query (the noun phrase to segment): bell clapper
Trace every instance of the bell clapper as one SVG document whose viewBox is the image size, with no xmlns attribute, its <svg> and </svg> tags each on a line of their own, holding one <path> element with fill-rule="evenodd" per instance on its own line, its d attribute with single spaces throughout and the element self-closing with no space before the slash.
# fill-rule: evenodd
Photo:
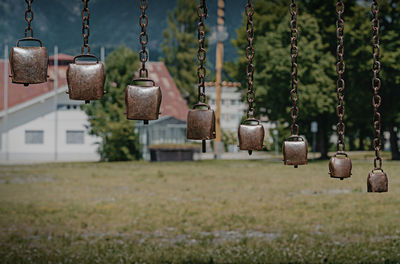
<svg viewBox="0 0 400 264">
<path fill-rule="evenodd" d="M 252 150 L 248 150 L 248 154 L 251 155 L 252 155 Z"/>
<path fill-rule="evenodd" d="M 143 121 L 144 125 L 148 125 L 149 123 L 149 121 L 147 120 L 145 120 Z"/>
<path fill-rule="evenodd" d="M 26 87 L 30 85 L 28 83 L 24 83 L 25 88 Z"/>
<path fill-rule="evenodd" d="M 298 165 L 294 165 L 294 168 L 298 168 Z"/>
<path fill-rule="evenodd" d="M 344 180 L 344 178 L 340 178 L 340 180 Z"/>
<path fill-rule="evenodd" d="M 202 152 L 205 153 L 206 153 L 206 141 L 204 140 L 202 140 Z"/>
<path fill-rule="evenodd" d="M 85 104 L 89 104 L 90 102 L 90 100 L 85 100 Z"/>
</svg>

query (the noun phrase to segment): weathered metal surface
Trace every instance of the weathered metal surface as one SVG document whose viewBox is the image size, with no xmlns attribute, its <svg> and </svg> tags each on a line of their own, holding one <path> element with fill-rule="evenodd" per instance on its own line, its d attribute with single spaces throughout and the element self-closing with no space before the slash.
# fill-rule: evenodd
<svg viewBox="0 0 400 264">
<path fill-rule="evenodd" d="M 96 61 L 97 62 L 85 61 L 76 61 L 77 58 L 88 57 L 93 57 L 97 59 L 94 55 L 79 55 L 74 58 L 74 63 L 69 64 L 67 71 L 68 94 L 71 100 L 82 100 L 86 101 L 97 100 L 102 100 L 104 93 L 105 71 L 103 63 Z"/>
<path fill-rule="evenodd" d="M 368 192 L 388 192 L 388 179 L 386 173 L 381 170 L 374 170 L 370 172 L 367 179 L 367 188 Z"/>
<path fill-rule="evenodd" d="M 205 140 L 214 139 L 216 135 L 215 128 L 215 116 L 214 111 L 210 109 L 210 107 L 206 104 L 196 104 L 193 109 L 189 110 L 187 118 L 187 138 L 194 140 Z M 199 107 L 207 107 L 207 109 L 195 109 Z"/>
<path fill-rule="evenodd" d="M 290 38 L 291 46 L 290 50 L 291 62 L 291 84 L 290 97 L 292 101 L 292 106 L 290 112 L 292 118 L 291 131 L 291 136 L 299 135 L 299 125 L 296 123 L 299 115 L 298 98 L 299 98 L 298 93 L 298 62 L 297 64 L 298 56 L 298 35 L 299 37 L 298 28 L 297 18 L 298 12 L 298 6 L 296 0 L 292 0 L 290 4 L 290 12 L 291 16 L 290 25 Z"/>
<path fill-rule="evenodd" d="M 342 180 L 342 179 L 351 177 L 352 163 L 350 158 L 344 153 L 337 153 L 330 159 L 329 164 L 329 173 L 332 178 L 338 178 Z"/>
<path fill-rule="evenodd" d="M 25 38 L 17 41 L 17 46 L 12 48 L 10 52 L 10 62 L 11 74 L 12 82 L 15 83 L 28 85 L 29 84 L 36 84 L 40 83 L 47 82 L 48 56 L 46 48 L 42 46 L 41 40 L 30 38 Z M 40 47 L 20 47 L 19 44 L 22 41 L 36 41 L 40 43 Z"/>
<path fill-rule="evenodd" d="M 387 176 L 382 169 L 382 159 L 380 153 L 382 146 L 382 129 L 381 120 L 382 116 L 379 109 L 382 104 L 382 98 L 379 93 L 382 83 L 379 74 L 381 70 L 381 64 L 379 60 L 380 54 L 380 31 L 379 14 L 380 6 L 378 0 L 374 0 L 371 5 L 372 19 L 371 23 L 373 34 L 372 43 L 373 63 L 372 67 L 373 75 L 372 81 L 373 95 L 372 101 L 373 109 L 373 124 L 374 132 L 373 147 L 375 151 L 374 168 L 368 176 L 368 192 L 388 192 L 388 181 Z"/>
<path fill-rule="evenodd" d="M 126 107 L 127 119 L 136 120 L 154 120 L 158 119 L 162 97 L 161 88 L 155 85 L 154 81 L 150 80 L 138 79 L 133 81 L 131 85 L 128 85 L 125 91 L 125 99 Z M 137 81 L 146 82 L 152 82 L 153 86 L 134 85 Z"/>
<path fill-rule="evenodd" d="M 302 137 L 298 136 L 290 136 L 283 144 L 283 148 L 284 164 L 287 165 L 293 165 L 296 167 L 299 165 L 303 165 L 307 164 L 307 159 L 308 147 L 306 142 Z"/>
<path fill-rule="evenodd" d="M 264 137 L 265 133 L 264 128 L 259 122 L 258 120 L 254 119 L 249 119 L 245 121 L 239 126 L 238 132 L 239 146 L 240 151 L 241 150 L 262 150 L 263 146 Z M 247 124 L 251 122 L 257 122 L 257 124 Z"/>
<path fill-rule="evenodd" d="M 141 11 L 141 15 L 139 19 L 139 23 L 141 28 L 141 32 L 139 36 L 139 40 L 141 45 L 141 49 L 139 53 L 139 58 L 141 62 L 141 67 L 139 71 L 139 76 L 142 78 L 148 78 L 148 70 L 147 70 L 145 65 L 149 57 L 148 52 L 146 48 L 146 46 L 148 42 L 148 35 L 146 30 L 148 23 L 148 17 L 146 14 L 146 10 L 148 7 L 148 0 L 140 0 L 139 2 Z"/>
</svg>

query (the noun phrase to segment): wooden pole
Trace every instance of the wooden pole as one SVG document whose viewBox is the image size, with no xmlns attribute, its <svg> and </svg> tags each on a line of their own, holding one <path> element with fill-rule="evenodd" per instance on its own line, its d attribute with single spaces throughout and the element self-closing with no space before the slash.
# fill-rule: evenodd
<svg viewBox="0 0 400 264">
<path fill-rule="evenodd" d="M 216 90 L 216 137 L 214 147 L 214 159 L 218 159 L 221 152 L 219 149 L 221 146 L 221 137 L 222 139 L 221 130 L 220 120 L 221 114 L 221 88 L 222 78 L 223 56 L 224 50 L 223 41 L 221 37 L 218 40 L 216 51 L 216 80 L 215 84 Z M 217 36 L 223 32 L 224 22 L 224 9 L 225 5 L 224 0 L 218 0 L 218 19 L 217 23 L 218 25 L 217 32 Z"/>
</svg>

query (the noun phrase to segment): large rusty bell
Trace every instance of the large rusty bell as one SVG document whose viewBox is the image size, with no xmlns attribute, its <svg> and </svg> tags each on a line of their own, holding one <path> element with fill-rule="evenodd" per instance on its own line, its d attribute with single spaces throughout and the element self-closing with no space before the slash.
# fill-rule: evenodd
<svg viewBox="0 0 400 264">
<path fill-rule="evenodd" d="M 205 140 L 215 139 L 216 135 L 215 124 L 215 115 L 213 111 L 208 104 L 204 103 L 197 103 L 192 109 L 188 111 L 187 120 L 187 139 L 196 140 L 202 140 L 202 149 L 205 153 Z"/>
<path fill-rule="evenodd" d="M 345 152 L 338 152 L 333 156 L 332 156 L 329 162 L 329 173 L 332 178 L 339 178 L 341 181 L 342 179 L 351 177 L 352 164 L 351 160 Z"/>
<path fill-rule="evenodd" d="M 264 128 L 260 123 L 259 120 L 252 118 L 248 118 L 240 125 L 238 130 L 239 148 L 241 150 L 246 150 L 250 153 L 248 154 L 251 155 L 253 150 L 262 150 L 263 146 L 264 137 L 265 133 Z"/>
<path fill-rule="evenodd" d="M 144 78 L 139 78 L 133 80 L 131 84 L 126 87 L 125 94 L 126 111 L 127 119 L 134 120 L 143 120 L 146 125 L 149 120 L 157 120 L 159 115 L 161 102 L 162 98 L 161 88 L 155 85 L 155 83 L 153 80 Z M 145 85 L 150 83 L 152 85 Z"/>
<path fill-rule="evenodd" d="M 284 141 L 282 149 L 283 150 L 284 164 L 287 165 L 292 165 L 296 168 L 300 165 L 306 165 L 307 163 L 307 158 L 308 148 L 307 143 L 303 137 L 296 135 L 292 135 Z"/>
<path fill-rule="evenodd" d="M 67 71 L 68 92 L 70 100 L 84 100 L 87 104 L 92 100 L 101 100 L 105 93 L 104 89 L 105 77 L 105 71 L 103 63 L 99 61 L 97 57 L 93 55 L 89 54 L 83 54 L 74 57 L 73 63 L 69 64 Z M 85 59 L 96 59 L 96 61 L 90 61 L 76 60 L 79 59 Z"/>
<path fill-rule="evenodd" d="M 34 38 L 30 37 L 26 37 L 17 41 L 16 46 L 11 49 L 9 61 L 10 61 L 12 83 L 23 84 L 26 86 L 30 84 L 37 84 L 47 82 L 48 56 L 46 48 L 42 46 L 41 40 Z M 21 47 L 19 42 L 24 42 L 27 41 L 34 41 L 39 43 L 39 47 Z"/>
<path fill-rule="evenodd" d="M 367 180 L 367 191 L 370 192 L 388 192 L 388 178 L 386 173 L 381 169 L 373 169 L 369 174 Z"/>
</svg>

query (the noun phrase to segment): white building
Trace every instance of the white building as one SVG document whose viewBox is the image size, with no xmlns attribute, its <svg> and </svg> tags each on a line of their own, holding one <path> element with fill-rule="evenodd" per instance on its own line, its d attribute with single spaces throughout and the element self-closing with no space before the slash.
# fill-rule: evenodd
<svg viewBox="0 0 400 264">
<path fill-rule="evenodd" d="M 238 83 L 222 82 L 221 97 L 221 114 L 220 121 L 222 130 L 228 130 L 234 132 L 236 132 L 243 116 L 246 110 L 246 104 L 242 100 L 242 94 L 238 89 L 239 85 Z M 206 93 L 209 98 L 209 103 L 211 107 L 215 112 L 216 108 L 216 89 L 215 84 L 211 82 L 212 83 L 206 83 Z"/>
<path fill-rule="evenodd" d="M 99 139 L 88 134 L 86 127 L 88 123 L 86 114 L 79 108 L 82 102 L 69 100 L 65 75 L 68 63 L 72 61 L 73 57 L 60 54 L 57 80 L 59 86 L 54 90 L 55 77 L 54 70 L 54 61 L 51 56 L 48 73 L 50 77 L 47 83 L 27 86 L 12 84 L 10 78 L 1 74 L 0 81 L 0 101 L 0 162 L 21 162 L 70 161 L 90 161 L 99 160 L 99 156 L 96 151 L 97 147 L 96 143 Z M 8 78 L 8 101 L 4 100 L 5 87 L 4 77 Z M 0 60 L 1 73 L 4 73 L 4 66 L 8 67 L 8 61 Z M 7 110 L 3 107 L 8 104 Z"/>
</svg>

